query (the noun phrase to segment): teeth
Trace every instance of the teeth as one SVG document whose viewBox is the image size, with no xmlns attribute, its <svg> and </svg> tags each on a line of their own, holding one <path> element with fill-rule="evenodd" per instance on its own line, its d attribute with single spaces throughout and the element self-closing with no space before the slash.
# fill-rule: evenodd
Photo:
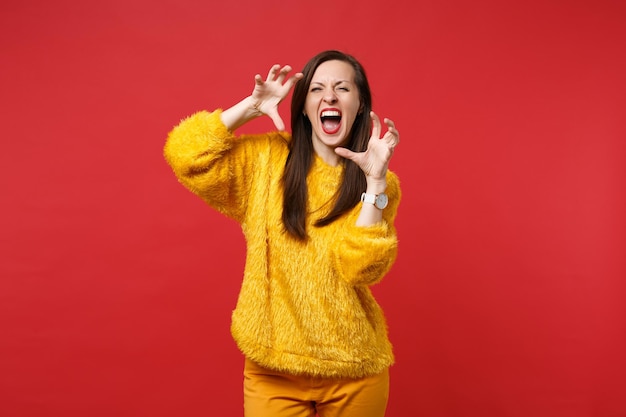
<svg viewBox="0 0 626 417">
<path fill-rule="evenodd" d="M 330 110 L 326 110 L 321 113 L 321 117 L 340 117 L 341 115 L 342 114 L 338 111 Z"/>
</svg>

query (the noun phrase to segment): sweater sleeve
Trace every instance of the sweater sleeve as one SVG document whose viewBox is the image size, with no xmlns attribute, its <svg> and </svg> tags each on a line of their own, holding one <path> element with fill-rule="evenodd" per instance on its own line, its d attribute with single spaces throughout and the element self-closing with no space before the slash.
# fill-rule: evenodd
<svg viewBox="0 0 626 417">
<path fill-rule="evenodd" d="M 344 280 L 353 285 L 371 285 L 379 282 L 391 268 L 397 258 L 398 240 L 394 224 L 401 195 L 398 178 L 395 174 L 389 172 L 387 177 L 388 183 L 387 193 L 389 197 L 389 205 L 383 210 L 383 220 L 375 225 L 363 227 L 355 225 L 360 205 L 355 211 L 346 228 L 341 239 L 338 239 L 333 249 L 334 260 L 336 269 Z"/>
<path fill-rule="evenodd" d="M 211 206 L 224 214 L 241 222 L 245 213 L 247 198 L 251 185 L 251 174 L 254 170 L 253 146 L 252 142 L 236 136 L 220 121 L 221 110 L 211 112 L 201 111 L 181 121 L 169 134 L 164 149 L 164 155 L 179 181 L 192 192 L 200 197 Z"/>
</svg>

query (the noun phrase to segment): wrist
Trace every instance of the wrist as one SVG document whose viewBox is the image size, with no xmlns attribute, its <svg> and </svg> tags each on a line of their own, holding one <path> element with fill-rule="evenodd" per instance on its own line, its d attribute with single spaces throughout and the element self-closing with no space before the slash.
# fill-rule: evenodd
<svg viewBox="0 0 626 417">
<path fill-rule="evenodd" d="M 259 109 L 255 107 L 256 102 L 250 95 L 233 106 L 223 111 L 220 116 L 223 123 L 229 130 L 234 132 L 236 129 L 253 119 L 263 114 Z"/>
<path fill-rule="evenodd" d="M 246 103 L 247 111 L 247 115 L 248 115 L 250 119 L 256 118 L 262 116 L 264 113 L 260 110 L 261 102 L 257 100 L 252 96 L 248 96 L 244 101 Z"/>
<path fill-rule="evenodd" d="M 367 179 L 367 186 L 365 192 L 369 194 L 377 194 L 384 193 L 387 187 L 387 182 L 385 178 L 377 180 L 368 178 Z"/>
<path fill-rule="evenodd" d="M 378 209 L 382 210 L 387 207 L 388 203 L 388 196 L 384 193 L 375 194 L 363 193 L 361 196 L 361 202 L 364 203 L 371 204 Z"/>
</svg>

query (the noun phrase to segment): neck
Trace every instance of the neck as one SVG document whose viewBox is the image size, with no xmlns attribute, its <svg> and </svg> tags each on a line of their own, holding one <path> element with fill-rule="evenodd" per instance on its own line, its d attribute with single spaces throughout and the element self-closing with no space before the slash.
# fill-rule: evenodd
<svg viewBox="0 0 626 417">
<path fill-rule="evenodd" d="M 338 166 L 341 161 L 341 157 L 335 153 L 334 149 L 329 147 L 321 146 L 315 142 L 313 142 L 314 151 L 325 163 L 331 166 Z"/>
</svg>

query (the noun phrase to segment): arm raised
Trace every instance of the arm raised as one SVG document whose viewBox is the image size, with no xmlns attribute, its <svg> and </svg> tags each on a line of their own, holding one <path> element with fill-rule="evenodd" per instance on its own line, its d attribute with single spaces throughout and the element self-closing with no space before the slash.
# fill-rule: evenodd
<svg viewBox="0 0 626 417">
<path fill-rule="evenodd" d="M 279 131 L 285 131 L 285 126 L 278 111 L 278 106 L 288 94 L 298 80 L 302 79 L 303 73 L 297 73 L 289 77 L 287 76 L 292 69 L 289 65 L 284 66 L 274 65 L 271 68 L 265 81 L 258 73 L 255 77 L 255 86 L 251 96 L 247 97 L 222 113 L 221 119 L 224 124 L 229 130 L 233 131 L 247 122 L 264 114 L 270 117 Z"/>
</svg>

